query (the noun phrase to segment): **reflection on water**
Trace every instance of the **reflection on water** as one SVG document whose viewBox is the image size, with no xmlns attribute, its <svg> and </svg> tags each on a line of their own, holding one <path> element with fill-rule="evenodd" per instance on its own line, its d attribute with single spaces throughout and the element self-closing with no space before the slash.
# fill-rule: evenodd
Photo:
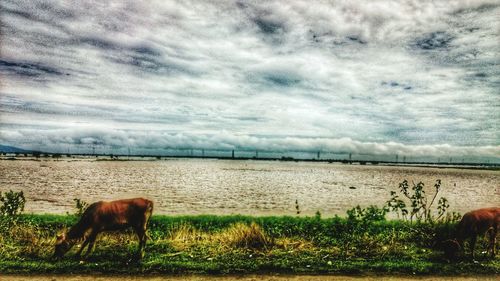
<svg viewBox="0 0 500 281">
<path fill-rule="evenodd" d="M 389 191 L 398 189 L 398 183 L 405 179 L 424 182 L 431 192 L 436 179 L 442 179 L 442 195 L 450 201 L 451 209 L 462 213 L 473 208 L 498 205 L 500 194 L 499 187 L 500 171 L 403 167 L 346 165 L 338 164 L 298 162 L 177 159 L 152 161 L 98 161 L 86 160 L 0 161 L 0 191 L 13 190 L 24 190 L 28 199 L 26 208 L 27 212 L 46 213 L 58 213 L 73 212 L 73 198 L 80 198 L 88 202 L 142 196 L 155 200 L 155 214 L 207 214 L 295 215 L 295 200 L 298 200 L 302 215 L 311 215 L 318 211 L 327 216 L 345 214 L 346 210 L 358 204 L 364 206 L 372 204 L 383 205 L 389 197 Z"/>
</svg>

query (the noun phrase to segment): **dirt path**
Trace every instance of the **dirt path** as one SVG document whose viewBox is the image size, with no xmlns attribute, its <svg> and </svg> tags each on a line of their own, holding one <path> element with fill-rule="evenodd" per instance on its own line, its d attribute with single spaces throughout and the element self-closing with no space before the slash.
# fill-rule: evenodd
<svg viewBox="0 0 500 281">
<path fill-rule="evenodd" d="M 123 275 L 119 276 L 87 275 L 6 275 L 8 276 L 0 275 L 0 281 L 29 281 L 33 280 L 44 281 L 56 281 L 60 280 L 71 281 L 177 281 L 181 280 L 196 281 L 211 281 L 220 280 L 227 281 L 231 280 L 248 281 L 255 281 L 259 280 L 270 281 L 356 281 L 373 281 L 377 280 L 394 281 L 426 281 L 443 280 L 466 281 L 495 281 L 499 280 L 498 276 L 459 277 L 445 277 L 437 276 L 423 277 L 377 276 L 360 276 L 356 277 L 348 276 L 332 276 L 296 275 L 260 275 L 230 276 L 201 276 L 197 275 L 177 276 L 127 276 Z"/>
</svg>

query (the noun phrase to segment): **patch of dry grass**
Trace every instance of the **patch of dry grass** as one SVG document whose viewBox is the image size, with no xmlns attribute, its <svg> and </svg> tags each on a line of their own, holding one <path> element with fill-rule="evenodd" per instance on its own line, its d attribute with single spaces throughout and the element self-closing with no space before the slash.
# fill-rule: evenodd
<svg viewBox="0 0 500 281">
<path fill-rule="evenodd" d="M 313 250 L 316 248 L 315 247 L 312 242 L 309 241 L 304 239 L 298 238 L 282 237 L 284 238 L 281 238 L 275 239 L 275 247 L 288 251 L 298 251 L 296 252 Z"/>
<path fill-rule="evenodd" d="M 264 250 L 273 247 L 275 243 L 275 241 L 265 233 L 259 225 L 253 222 L 249 225 L 242 223 L 237 223 L 233 225 L 219 233 L 214 236 L 215 240 L 222 245 L 228 248 L 241 248 L 259 250 Z"/>
<path fill-rule="evenodd" d="M 209 241 L 209 235 L 196 229 L 192 225 L 188 224 L 181 224 L 181 225 L 173 229 L 168 230 L 168 234 L 165 242 L 170 242 L 173 247 L 177 250 L 182 251 L 196 244 L 208 243 L 206 242 Z"/>
<path fill-rule="evenodd" d="M 242 250 L 265 251 L 275 248 L 287 250 L 298 250 L 313 249 L 312 243 L 303 239 L 293 238 L 282 238 L 274 239 L 267 234 L 260 225 L 254 222 L 248 224 L 239 222 L 232 225 L 220 231 L 211 233 L 199 231 L 189 224 L 183 224 L 174 229 L 170 230 L 165 242 L 169 242 L 173 248 L 179 251 L 183 251 L 193 247 L 204 247 L 216 252 L 228 252 L 236 250 Z"/>
<path fill-rule="evenodd" d="M 28 226 L 14 225 L 10 228 L 9 235 L 12 239 L 7 239 L 2 236 L 3 243 L 1 243 L 3 247 L 2 255 L 4 256 L 33 258 L 40 257 L 47 257 L 50 253 L 54 244 L 55 239 L 44 232 L 33 226 Z"/>
</svg>

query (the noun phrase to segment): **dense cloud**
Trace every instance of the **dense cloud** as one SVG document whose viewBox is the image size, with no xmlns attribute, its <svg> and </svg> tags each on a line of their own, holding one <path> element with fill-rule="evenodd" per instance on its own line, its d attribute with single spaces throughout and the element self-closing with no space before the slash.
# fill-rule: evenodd
<svg viewBox="0 0 500 281">
<path fill-rule="evenodd" d="M 149 1 L 145 3 L 134 1 L 5 1 L 0 2 L 1 39 L 0 68 L 0 143 L 26 147 L 54 149 L 92 144 L 108 147 L 129 147 L 148 149 L 182 148 L 288 150 L 314 151 L 319 150 L 373 154 L 440 155 L 471 155 L 499 158 L 500 89 L 499 47 L 500 6 L 497 1 L 314 1 Z"/>
</svg>

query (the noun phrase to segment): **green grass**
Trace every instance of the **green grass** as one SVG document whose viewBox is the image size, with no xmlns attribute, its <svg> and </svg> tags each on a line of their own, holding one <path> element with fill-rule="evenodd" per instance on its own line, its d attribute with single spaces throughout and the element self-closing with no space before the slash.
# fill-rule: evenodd
<svg viewBox="0 0 500 281">
<path fill-rule="evenodd" d="M 414 224 L 402 221 L 353 221 L 338 217 L 323 219 L 316 217 L 262 217 L 240 216 L 153 216 L 149 225 L 150 240 L 147 245 L 145 258 L 140 262 L 130 261 L 137 247 L 137 240 L 132 232 L 102 234 L 98 239 L 96 249 L 86 261 L 73 258 L 76 247 L 61 261 L 51 261 L 56 234 L 76 222 L 76 217 L 53 215 L 22 215 L 12 224 L 0 223 L 0 273 L 108 273 L 112 274 L 127 273 L 191 273 L 214 274 L 275 272 L 284 273 L 302 273 L 321 274 L 325 273 L 360 274 L 380 273 L 391 274 L 440 274 L 447 275 L 470 274 L 500 274 L 500 259 L 486 259 L 479 253 L 487 247 L 483 239 L 477 245 L 478 264 L 464 258 L 451 262 L 445 260 L 436 248 L 437 242 L 451 237 L 455 225 L 451 223 L 425 224 Z"/>
</svg>

